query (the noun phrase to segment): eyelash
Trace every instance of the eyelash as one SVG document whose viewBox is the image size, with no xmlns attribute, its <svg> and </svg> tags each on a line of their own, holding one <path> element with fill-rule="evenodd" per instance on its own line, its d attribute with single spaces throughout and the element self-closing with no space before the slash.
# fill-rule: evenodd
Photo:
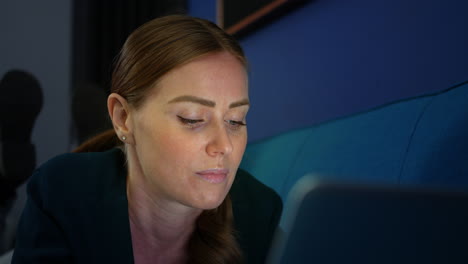
<svg viewBox="0 0 468 264">
<path fill-rule="evenodd" d="M 202 119 L 191 119 L 185 118 L 181 116 L 177 116 L 181 122 L 191 128 L 195 128 L 199 126 L 199 124 L 205 121 Z M 243 126 L 247 126 L 245 125 L 247 124 L 241 121 L 229 120 L 224 121 L 233 129 L 235 130 L 238 129 Z"/>
<path fill-rule="evenodd" d="M 198 126 L 199 124 L 200 123 L 204 121 L 203 119 L 189 119 L 179 116 L 177 116 L 181 122 L 185 125 L 189 126 L 190 128 L 194 128 Z"/>
<path fill-rule="evenodd" d="M 246 123 L 242 122 L 243 121 L 228 120 L 226 121 L 231 128 L 232 129 L 236 130 L 241 128 L 242 126 L 246 126 Z"/>
</svg>

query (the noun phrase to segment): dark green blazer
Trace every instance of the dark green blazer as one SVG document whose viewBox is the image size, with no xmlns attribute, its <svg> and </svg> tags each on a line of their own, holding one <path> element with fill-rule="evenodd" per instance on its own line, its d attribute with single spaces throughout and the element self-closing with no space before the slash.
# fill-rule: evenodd
<svg viewBox="0 0 468 264">
<path fill-rule="evenodd" d="M 95 263 L 133 263 L 133 257 L 126 191 L 126 170 L 124 166 L 125 160 L 122 151 L 117 148 L 106 152 L 71 154 L 64 154 L 47 162 L 35 171 L 28 184 L 28 199 L 18 227 L 16 245 L 12 263 L 84 263 L 88 264 Z M 282 209 L 281 199 L 275 192 L 261 183 L 245 171 L 239 170 L 230 192 L 238 238 L 247 263 L 264 263 L 273 235 L 278 224 Z"/>
</svg>

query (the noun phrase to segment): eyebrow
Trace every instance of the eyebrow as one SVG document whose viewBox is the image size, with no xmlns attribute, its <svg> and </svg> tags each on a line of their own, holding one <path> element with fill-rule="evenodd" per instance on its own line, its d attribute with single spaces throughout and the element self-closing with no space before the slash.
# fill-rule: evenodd
<svg viewBox="0 0 468 264">
<path fill-rule="evenodd" d="M 190 102 L 199 104 L 210 107 L 215 107 L 216 103 L 212 101 L 202 98 L 194 96 L 188 95 L 184 95 L 175 98 L 169 101 L 169 103 Z M 233 108 L 245 105 L 250 105 L 249 101 L 247 98 L 236 102 L 231 103 L 228 108 Z"/>
<path fill-rule="evenodd" d="M 246 105 L 250 105 L 250 103 L 248 99 L 246 97 L 245 99 L 235 102 L 231 103 L 229 106 L 229 108 L 233 108 Z"/>
</svg>

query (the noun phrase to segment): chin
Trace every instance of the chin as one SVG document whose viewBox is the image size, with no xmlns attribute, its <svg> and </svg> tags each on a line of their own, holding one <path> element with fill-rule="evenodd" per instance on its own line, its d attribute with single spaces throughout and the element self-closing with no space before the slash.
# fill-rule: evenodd
<svg viewBox="0 0 468 264">
<path fill-rule="evenodd" d="M 198 203 L 196 207 L 203 210 L 209 210 L 214 209 L 220 206 L 224 200 L 226 196 L 225 195 L 221 197 L 217 196 L 218 197 L 205 197 L 207 198 L 203 201 L 200 201 L 200 203 Z"/>
</svg>

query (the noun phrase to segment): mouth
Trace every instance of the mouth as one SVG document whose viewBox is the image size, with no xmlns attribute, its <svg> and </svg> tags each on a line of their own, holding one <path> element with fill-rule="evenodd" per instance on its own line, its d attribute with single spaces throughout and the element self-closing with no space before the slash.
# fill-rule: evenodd
<svg viewBox="0 0 468 264">
<path fill-rule="evenodd" d="M 205 170 L 196 172 L 196 174 L 202 178 L 204 180 L 210 183 L 214 183 L 215 184 L 224 182 L 227 178 L 229 171 L 230 170 L 224 169 L 207 169 L 209 170 Z"/>
</svg>

